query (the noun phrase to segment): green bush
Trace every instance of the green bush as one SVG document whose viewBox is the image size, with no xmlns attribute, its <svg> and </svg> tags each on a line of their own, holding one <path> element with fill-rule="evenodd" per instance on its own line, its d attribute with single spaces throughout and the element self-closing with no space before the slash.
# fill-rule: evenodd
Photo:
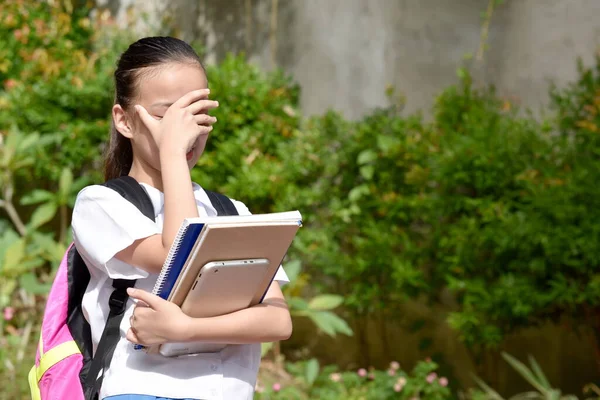
<svg viewBox="0 0 600 400">
<path fill-rule="evenodd" d="M 37 132 L 50 141 L 49 145 L 36 150 L 36 163 L 30 170 L 18 172 L 18 176 L 39 186 L 39 182 L 57 181 L 64 167 L 71 168 L 76 176 L 85 175 L 95 181 L 100 179 L 102 147 L 109 129 L 108 118 L 113 100 L 111 75 L 115 61 L 115 49 L 124 45 L 117 35 L 108 35 L 110 20 L 103 15 L 92 21 L 87 17 L 89 7 L 69 7 L 70 2 L 40 2 L 7 0 L 0 5 L 0 57 L 3 61 L 0 67 L 0 80 L 5 88 L 0 93 L 0 131 L 5 132 L 14 127 L 25 132 Z"/>
<path fill-rule="evenodd" d="M 600 252 L 598 244 L 599 220 L 598 187 L 592 183 L 600 177 L 597 160 L 598 142 L 591 130 L 598 120 L 590 121 L 570 110 L 585 110 L 591 116 L 598 112 L 599 70 L 583 70 L 579 80 L 563 90 L 553 89 L 552 99 L 558 111 L 558 134 L 549 130 L 555 126 L 549 123 L 541 124 L 529 117 L 519 117 L 491 92 L 475 92 L 467 81 L 460 90 L 450 89 L 440 98 L 436 107 L 436 126 L 442 136 L 444 149 L 432 167 L 437 188 L 433 205 L 436 237 L 433 246 L 437 255 L 433 262 L 439 269 L 437 273 L 447 277 L 448 286 L 458 295 L 461 310 L 451 315 L 450 322 L 469 344 L 498 345 L 504 336 L 521 328 L 567 318 L 591 323 L 597 310 L 600 293 L 597 268 Z M 595 323 L 594 328 L 598 335 L 600 326 Z"/>
<path fill-rule="evenodd" d="M 331 113 L 309 120 L 291 141 L 282 146 L 280 157 L 283 161 L 281 173 L 283 183 L 276 200 L 278 209 L 295 208 L 302 210 L 307 225 L 294 245 L 311 268 L 310 272 L 338 292 L 346 295 L 346 304 L 360 314 L 397 303 L 427 287 L 423 245 L 428 232 L 420 222 L 423 203 L 417 199 L 427 173 L 422 164 L 431 150 L 419 116 L 404 119 L 386 110 L 380 111 L 357 123 L 347 121 L 337 114 Z"/>
<path fill-rule="evenodd" d="M 450 317 L 450 324 L 459 330 L 464 340 L 470 344 L 483 343 L 491 345 L 498 345 L 505 334 L 517 327 L 535 322 L 530 318 L 539 312 L 553 272 L 557 272 L 533 255 L 546 226 L 536 217 L 533 203 L 539 197 L 558 169 L 552 157 L 554 142 L 544 127 L 531 118 L 520 116 L 497 97 L 492 89 L 475 90 L 467 76 L 459 87 L 448 89 L 439 97 L 435 107 L 435 119 L 433 127 L 439 138 L 439 152 L 427 162 L 432 173 L 429 195 L 432 232 L 432 262 L 436 267 L 436 275 L 445 277 L 448 287 L 456 293 L 461 309 Z"/>
</svg>

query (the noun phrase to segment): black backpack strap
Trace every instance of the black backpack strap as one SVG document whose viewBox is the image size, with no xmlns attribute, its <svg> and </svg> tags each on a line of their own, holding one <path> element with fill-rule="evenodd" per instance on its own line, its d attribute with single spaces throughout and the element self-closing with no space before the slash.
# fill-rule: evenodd
<svg viewBox="0 0 600 400">
<path fill-rule="evenodd" d="M 120 338 L 120 327 L 129 297 L 126 290 L 135 285 L 136 280 L 116 279 L 113 283 L 114 290 L 111 295 L 109 301 L 110 312 L 103 332 L 86 378 L 84 387 L 86 400 L 93 400 L 97 399 L 103 380 L 104 373 L 109 367 L 117 344 Z M 104 185 L 114 190 L 137 207 L 144 215 L 153 221 L 155 220 L 154 207 L 146 191 L 134 178 L 127 176 L 107 181 Z"/>
<path fill-rule="evenodd" d="M 219 216 L 226 215 L 239 215 L 238 211 L 233 203 L 230 198 L 222 194 L 206 190 L 205 190 L 212 204 L 215 208 Z"/>
<path fill-rule="evenodd" d="M 110 312 L 96 351 L 92 360 L 91 366 L 86 379 L 85 386 L 85 400 L 97 400 L 105 372 L 109 367 L 117 344 L 120 338 L 120 327 L 129 297 L 126 290 L 135 285 L 135 280 L 118 279 L 113 281 L 114 290 L 111 295 L 109 301 Z"/>
<path fill-rule="evenodd" d="M 142 213 L 144 215 L 153 221 L 155 220 L 154 207 L 145 189 L 133 178 L 129 176 L 122 176 L 122 177 L 110 180 L 104 183 L 104 186 L 111 188 L 137 207 Z"/>
</svg>

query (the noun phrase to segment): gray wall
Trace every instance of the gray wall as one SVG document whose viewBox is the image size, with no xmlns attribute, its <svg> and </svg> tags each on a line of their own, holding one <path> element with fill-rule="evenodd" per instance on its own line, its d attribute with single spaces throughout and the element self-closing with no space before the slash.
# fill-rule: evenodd
<svg viewBox="0 0 600 400">
<path fill-rule="evenodd" d="M 456 69 L 465 63 L 464 54 L 475 53 L 479 45 L 482 17 L 488 0 L 278 0 L 274 53 L 270 34 L 273 0 L 99 0 L 100 5 L 106 4 L 124 20 L 125 10 L 132 5 L 136 11 L 149 11 L 151 24 L 166 16 L 172 16 L 185 39 L 201 39 L 208 51 L 207 61 L 212 62 L 221 58 L 229 51 L 244 51 L 257 63 L 267 69 L 273 67 L 273 60 L 291 74 L 303 86 L 302 109 L 306 114 L 318 114 L 329 108 L 337 109 L 352 119 L 359 117 L 373 108 L 388 104 L 384 89 L 391 84 L 406 97 L 406 111 L 428 110 L 437 94 L 446 86 L 456 82 Z M 489 50 L 482 62 L 468 61 L 473 67 L 479 82 L 494 83 L 502 95 L 537 111 L 546 100 L 549 80 L 562 84 L 576 76 L 576 57 L 582 57 L 588 65 L 593 61 L 593 55 L 600 47 L 600 0 L 507 0 L 493 14 L 489 38 Z M 143 33 L 157 32 L 151 28 Z"/>
</svg>

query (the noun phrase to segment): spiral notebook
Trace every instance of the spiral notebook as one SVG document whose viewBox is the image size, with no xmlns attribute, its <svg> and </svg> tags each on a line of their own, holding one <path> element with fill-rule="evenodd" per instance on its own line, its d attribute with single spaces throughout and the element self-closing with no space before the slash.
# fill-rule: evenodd
<svg viewBox="0 0 600 400">
<path fill-rule="evenodd" d="M 286 254 L 302 222 L 301 214 L 297 211 L 243 216 L 226 216 L 186 219 L 182 224 L 155 285 L 153 293 L 182 307 L 183 312 L 194 317 L 194 304 L 185 301 L 190 290 L 198 275 L 201 268 L 209 262 L 218 261 L 265 258 L 269 261 L 269 268 L 250 303 L 250 307 L 261 302 Z M 144 349 L 149 353 L 158 353 L 159 345 Z M 168 345 L 172 352 L 174 346 Z"/>
</svg>

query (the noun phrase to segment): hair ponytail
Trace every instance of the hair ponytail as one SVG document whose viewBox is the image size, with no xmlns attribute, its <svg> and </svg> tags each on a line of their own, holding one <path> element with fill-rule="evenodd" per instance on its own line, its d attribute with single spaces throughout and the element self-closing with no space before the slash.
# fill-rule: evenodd
<svg viewBox="0 0 600 400">
<path fill-rule="evenodd" d="M 120 177 L 128 174 L 131 168 L 133 157 L 133 153 L 130 139 L 120 134 L 116 128 L 113 120 L 111 123 L 109 144 L 105 152 L 104 177 L 106 181 Z"/>
</svg>

